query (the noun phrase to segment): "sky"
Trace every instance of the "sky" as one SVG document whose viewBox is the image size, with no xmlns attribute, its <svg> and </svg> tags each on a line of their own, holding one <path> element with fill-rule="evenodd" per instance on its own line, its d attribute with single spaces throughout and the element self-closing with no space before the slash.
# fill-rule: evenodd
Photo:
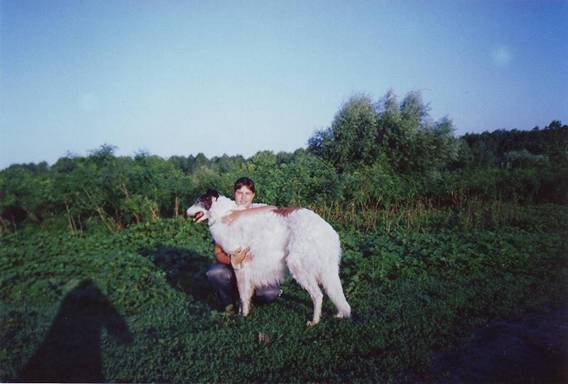
<svg viewBox="0 0 568 384">
<path fill-rule="evenodd" d="M 568 124 L 568 0 L 500 1 L 495 0 L 365 1 L 250 1 L 0 0 L 0 170 L 12 164 L 46 161 L 50 164 L 69 154 L 84 156 L 106 143 L 117 147 L 116 155 L 133 155 L 142 151 L 165 157 L 203 153 L 208 157 L 240 154 L 248 158 L 260 150 L 291 152 L 305 146 L 315 131 L 329 127 L 341 105 L 354 95 L 364 93 L 378 101 L 391 89 L 402 99 L 409 91 L 420 90 L 434 121 L 446 116 L 454 122 L 456 137 L 471 132 L 543 127 L 555 119 Z"/>
</svg>

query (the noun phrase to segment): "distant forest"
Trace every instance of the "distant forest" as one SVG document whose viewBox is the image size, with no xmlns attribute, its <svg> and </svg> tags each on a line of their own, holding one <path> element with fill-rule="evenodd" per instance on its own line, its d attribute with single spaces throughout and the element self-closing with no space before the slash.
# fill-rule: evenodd
<svg viewBox="0 0 568 384">
<path fill-rule="evenodd" d="M 249 158 L 225 155 L 208 158 L 202 154 L 164 158 L 146 153 L 139 153 L 133 156 L 115 156 L 115 146 L 104 145 L 85 156 L 67 155 L 50 166 L 46 163 L 14 164 L 0 171 L 0 231 L 12 231 L 24 228 L 59 228 L 73 232 L 89 230 L 116 231 L 131 224 L 157 220 L 161 218 L 182 216 L 185 208 L 208 188 L 216 188 L 223 194 L 230 195 L 232 184 L 239 176 L 250 176 L 257 184 L 257 201 L 283 206 L 306 206 L 333 220 L 340 221 L 351 211 L 351 220 L 361 211 L 368 216 L 383 210 L 396 210 L 419 205 L 458 209 L 469 201 L 503 201 L 517 204 L 568 203 L 568 126 L 555 120 L 543 128 L 465 134 L 455 138 L 453 123 L 447 117 L 434 122 L 429 116 L 428 109 L 419 92 L 410 92 L 400 102 L 392 91 L 377 102 L 364 95 L 354 96 L 340 107 L 330 127 L 316 132 L 308 141 L 307 148 L 292 153 L 261 151 Z"/>
</svg>

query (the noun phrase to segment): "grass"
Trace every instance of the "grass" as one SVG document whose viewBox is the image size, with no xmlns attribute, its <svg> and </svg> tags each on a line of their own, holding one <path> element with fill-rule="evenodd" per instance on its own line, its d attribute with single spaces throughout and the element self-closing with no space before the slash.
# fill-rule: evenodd
<svg viewBox="0 0 568 384">
<path fill-rule="evenodd" d="M 292 280 L 284 284 L 284 296 L 272 305 L 257 305 L 247 319 L 220 311 L 205 281 L 205 272 L 212 259 L 212 246 L 206 227 L 175 219 L 137 225 L 116 233 L 89 233 L 81 235 L 52 231 L 33 231 L 1 235 L 0 257 L 0 381 L 48 378 L 53 381 L 198 382 L 284 381 L 289 382 L 374 382 L 405 381 L 427 376 L 432 353 L 447 348 L 474 327 L 491 319 L 565 302 L 568 267 L 568 206 L 530 206 L 501 209 L 509 215 L 493 220 L 489 212 L 482 209 L 452 213 L 420 212 L 422 219 L 394 225 L 366 230 L 354 225 L 337 222 L 344 250 L 341 277 L 354 314 L 351 320 L 334 320 L 332 304 L 325 300 L 322 324 L 308 329 L 305 324 L 311 313 L 311 300 Z"/>
</svg>

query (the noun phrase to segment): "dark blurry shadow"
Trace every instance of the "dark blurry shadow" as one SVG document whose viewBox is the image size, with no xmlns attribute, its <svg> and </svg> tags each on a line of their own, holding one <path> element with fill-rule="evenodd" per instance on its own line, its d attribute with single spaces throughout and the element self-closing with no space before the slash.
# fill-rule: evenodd
<svg viewBox="0 0 568 384">
<path fill-rule="evenodd" d="M 139 252 L 142 255 L 150 258 L 154 264 L 166 273 L 166 277 L 168 282 L 172 287 L 192 296 L 196 300 L 213 308 L 216 304 L 216 300 L 209 285 L 206 274 L 209 267 L 213 262 L 211 258 L 188 249 L 166 246 L 158 246 L 157 248 L 149 249 L 144 249 Z"/>
<path fill-rule="evenodd" d="M 127 325 L 124 320 L 91 280 L 85 280 L 65 297 L 47 335 L 42 343 L 20 373 L 18 381 L 29 382 L 105 382 L 102 371 L 101 333 L 104 329 L 121 342 L 128 343 L 132 341 Z"/>
</svg>

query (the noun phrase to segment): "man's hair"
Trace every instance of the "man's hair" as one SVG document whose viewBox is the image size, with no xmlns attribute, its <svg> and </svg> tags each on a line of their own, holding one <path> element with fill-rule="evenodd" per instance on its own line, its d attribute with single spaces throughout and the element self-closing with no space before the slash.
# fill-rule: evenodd
<svg viewBox="0 0 568 384">
<path fill-rule="evenodd" d="M 247 177 L 241 177 L 235 182 L 234 186 L 233 193 L 235 192 L 242 187 L 245 186 L 254 193 L 255 193 L 255 186 L 254 181 Z"/>
</svg>

